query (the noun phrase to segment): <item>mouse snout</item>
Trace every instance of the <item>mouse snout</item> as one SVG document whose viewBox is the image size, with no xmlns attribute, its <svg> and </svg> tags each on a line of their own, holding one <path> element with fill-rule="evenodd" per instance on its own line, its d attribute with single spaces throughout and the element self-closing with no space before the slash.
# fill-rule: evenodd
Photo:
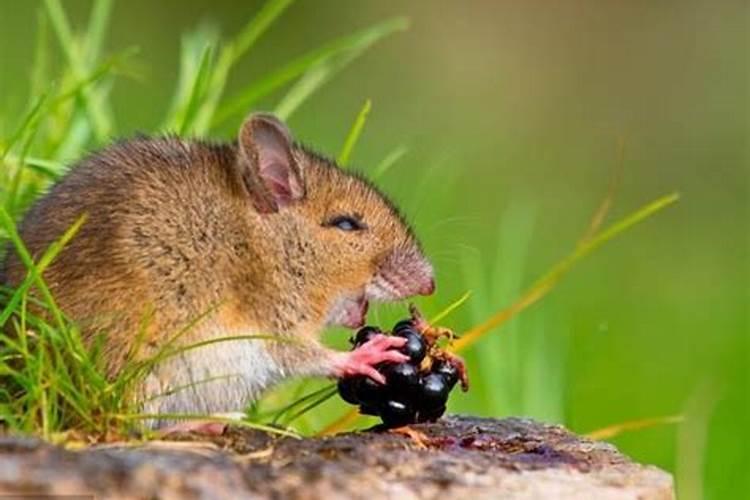
<svg viewBox="0 0 750 500">
<path fill-rule="evenodd" d="M 395 251 L 382 261 L 375 276 L 366 288 L 367 295 L 372 299 L 388 301 L 403 299 L 416 295 L 431 295 L 435 290 L 434 272 L 431 264 L 419 253 Z"/>
<path fill-rule="evenodd" d="M 423 295 L 430 295 L 434 293 L 435 289 L 435 285 L 434 276 L 429 278 L 425 279 L 418 293 L 418 294 Z"/>
</svg>

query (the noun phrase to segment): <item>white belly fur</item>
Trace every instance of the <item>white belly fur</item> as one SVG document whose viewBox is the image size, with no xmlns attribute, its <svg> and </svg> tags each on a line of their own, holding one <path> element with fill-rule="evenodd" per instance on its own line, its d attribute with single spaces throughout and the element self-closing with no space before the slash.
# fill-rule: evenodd
<svg viewBox="0 0 750 500">
<path fill-rule="evenodd" d="M 149 414 L 199 414 L 206 415 L 241 411 L 250 403 L 258 398 L 265 389 L 283 379 L 285 374 L 269 354 L 266 345 L 268 341 L 261 339 L 223 341 L 189 350 L 164 361 L 146 378 L 143 412 Z M 222 331 L 209 335 L 202 335 L 203 338 L 217 338 L 238 335 Z M 163 421 L 152 421 L 150 426 L 157 427 L 163 425 Z"/>
</svg>

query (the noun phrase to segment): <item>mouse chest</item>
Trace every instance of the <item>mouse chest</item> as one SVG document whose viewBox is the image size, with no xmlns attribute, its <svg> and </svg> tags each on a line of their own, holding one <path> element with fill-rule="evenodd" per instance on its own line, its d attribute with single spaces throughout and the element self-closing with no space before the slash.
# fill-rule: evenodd
<svg viewBox="0 0 750 500">
<path fill-rule="evenodd" d="M 207 332 L 210 336 L 204 337 L 216 340 L 210 344 L 187 350 L 164 361 L 148 376 L 145 385 L 147 413 L 216 413 L 240 411 L 260 396 L 264 390 L 285 378 L 285 373 L 268 352 L 268 340 L 250 339 L 218 340 L 240 334 L 221 331 Z"/>
</svg>

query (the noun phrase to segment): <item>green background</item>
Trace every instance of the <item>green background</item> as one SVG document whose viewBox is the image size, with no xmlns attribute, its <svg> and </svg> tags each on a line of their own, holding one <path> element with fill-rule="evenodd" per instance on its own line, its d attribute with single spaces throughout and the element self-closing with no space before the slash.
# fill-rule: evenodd
<svg viewBox="0 0 750 500">
<path fill-rule="evenodd" d="M 366 98 L 374 105 L 350 163 L 366 172 L 399 146 L 409 151 L 379 182 L 404 208 L 437 268 L 438 294 L 420 304 L 433 313 L 471 289 L 471 300 L 445 320 L 445 325 L 462 332 L 506 305 L 574 247 L 606 193 L 618 159 L 618 143 L 624 140 L 624 167 L 609 222 L 672 190 L 682 194 L 679 203 L 620 237 L 580 265 L 541 302 L 483 340 L 467 354 L 474 390 L 452 397 L 451 410 L 491 416 L 527 415 L 566 425 L 583 433 L 621 422 L 677 414 L 685 417 L 683 424 L 658 426 L 621 434 L 612 441 L 635 460 L 655 464 L 675 473 L 682 498 L 738 498 L 747 490 L 748 305 L 748 9 L 745 2 L 486 2 L 301 1 L 292 6 L 242 61 L 230 78 L 229 95 L 272 68 L 326 41 L 396 15 L 408 16 L 411 27 L 382 41 L 338 75 L 291 116 L 288 123 L 301 140 L 335 156 Z M 134 45 L 140 49 L 127 74 L 116 80 L 112 92 L 118 135 L 156 129 L 170 104 L 177 78 L 181 35 L 206 22 L 228 36 L 240 30 L 261 2 L 117 1 L 105 47 L 110 53 Z M 13 129 L 26 106 L 40 2 L 0 1 L 0 133 Z M 63 3 L 75 27 L 85 25 L 91 2 L 67 0 Z M 237 115 L 213 131 L 214 137 L 231 138 L 242 117 Z M 403 307 L 388 306 L 374 316 L 391 319 L 403 315 Z M 333 401 L 322 412 L 329 419 L 342 412 L 343 405 Z M 254 107 L 273 110 L 280 93 Z M 52 38 L 55 58 L 63 59 Z"/>
</svg>

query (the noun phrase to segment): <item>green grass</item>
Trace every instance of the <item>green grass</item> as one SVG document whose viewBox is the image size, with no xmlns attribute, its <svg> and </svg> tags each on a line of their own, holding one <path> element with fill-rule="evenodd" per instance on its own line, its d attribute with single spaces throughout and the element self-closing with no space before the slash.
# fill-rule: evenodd
<svg viewBox="0 0 750 500">
<path fill-rule="evenodd" d="M 6 290 L 0 321 L 9 331 L 2 338 L 0 374 L 6 382 L 0 396 L 0 417 L 12 430 L 37 434 L 52 440 L 71 429 L 99 439 L 126 435 L 140 429 L 139 422 L 154 416 L 138 414 L 134 390 L 153 364 L 180 351 L 168 348 L 146 361 L 132 361 L 112 379 L 105 375 L 99 354 L 101 339 L 88 346 L 76 326 L 59 310 L 43 279 L 44 270 L 85 220 L 81 220 L 35 261 L 25 250 L 14 225 L 37 196 L 66 171 L 68 160 L 102 146 L 119 133 L 111 99 L 113 81 L 132 75 L 139 53 L 132 47 L 106 56 L 103 49 L 114 3 L 106 0 L 94 2 L 87 26 L 74 29 L 60 0 L 45 0 L 39 23 L 27 111 L 16 119 L 0 111 L 3 121 L 16 123 L 0 140 L 0 237 L 22 255 L 29 274 L 17 290 Z M 516 315 L 553 288 L 565 272 L 594 249 L 675 200 L 667 196 L 600 232 L 596 222 L 588 238 L 524 294 L 525 261 L 532 245 L 535 223 L 541 215 L 533 205 L 516 204 L 501 217 L 496 242 L 497 255 L 488 257 L 464 251 L 460 262 L 465 276 L 455 279 L 473 293 L 452 301 L 443 296 L 419 302 L 429 316 L 447 320 L 457 310 L 468 316 L 468 325 L 479 325 L 463 339 L 483 339 L 483 349 L 466 352 L 475 388 L 452 404 L 483 414 L 531 414 L 562 422 L 565 412 L 562 396 L 565 381 L 566 337 L 548 326 L 557 320 L 550 312 L 530 311 L 533 328 L 522 327 Z M 275 112 L 286 120 L 330 80 L 379 41 L 409 26 L 404 18 L 393 18 L 338 38 L 279 64 L 229 96 L 224 95 L 233 69 L 244 61 L 261 37 L 276 24 L 293 1 L 271 0 L 233 37 L 224 41 L 216 30 L 200 29 L 184 34 L 179 56 L 179 75 L 170 105 L 155 132 L 173 131 L 187 135 L 204 135 L 226 122 L 237 122 L 263 98 L 276 97 Z M 321 431 L 348 410 L 334 395 L 329 381 L 291 381 L 248 408 L 248 426 L 280 425 L 307 435 Z M 373 104 L 367 98 L 341 142 L 338 159 L 347 166 L 365 129 Z M 396 144 L 369 172 L 375 178 L 387 175 L 407 153 L 407 146 Z M 382 307 L 372 313 L 378 323 L 387 324 L 405 313 L 403 308 Z M 44 320 L 29 313 L 29 304 L 33 303 L 49 313 Z M 53 71 L 50 61 L 60 52 L 65 62 Z M 484 336 L 504 324 L 504 336 Z M 422 191 L 433 192 L 426 178 Z M 595 214 L 594 220 L 604 219 L 605 212 Z M 204 418 L 196 414 L 184 418 Z"/>
</svg>

